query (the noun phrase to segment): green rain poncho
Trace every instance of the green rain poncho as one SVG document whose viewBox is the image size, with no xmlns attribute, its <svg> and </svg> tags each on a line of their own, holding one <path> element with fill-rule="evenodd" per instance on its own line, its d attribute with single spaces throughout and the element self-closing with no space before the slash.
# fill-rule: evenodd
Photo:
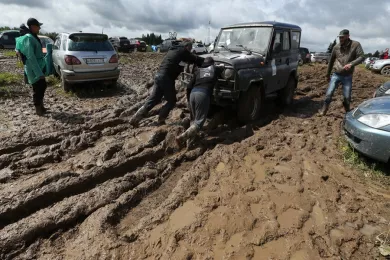
<svg viewBox="0 0 390 260">
<path fill-rule="evenodd" d="M 20 51 L 26 58 L 25 71 L 29 84 L 33 84 L 37 82 L 42 76 L 47 76 L 52 74 L 53 70 L 52 57 L 52 46 L 47 46 L 47 53 L 45 57 L 43 53 L 41 44 L 34 36 L 30 34 L 26 34 L 26 35 L 16 38 L 16 49 Z"/>
</svg>

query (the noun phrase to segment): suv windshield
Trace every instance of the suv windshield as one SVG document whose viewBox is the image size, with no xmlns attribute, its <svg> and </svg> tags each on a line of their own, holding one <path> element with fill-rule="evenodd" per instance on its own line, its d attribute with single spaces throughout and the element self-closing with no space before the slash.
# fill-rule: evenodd
<svg viewBox="0 0 390 260">
<path fill-rule="evenodd" d="M 240 51 L 244 50 L 243 47 L 239 47 L 236 45 L 241 45 L 252 51 L 257 52 L 264 54 L 267 52 L 268 47 L 271 36 L 272 31 L 272 27 L 245 27 L 241 28 L 223 29 L 220 34 L 220 36 L 215 46 L 215 51 L 225 51 L 229 50 Z"/>
<path fill-rule="evenodd" d="M 73 35 L 69 38 L 68 43 L 68 50 L 71 51 L 113 51 L 113 48 L 109 41 L 99 35 L 77 35 L 75 36 Z"/>
</svg>

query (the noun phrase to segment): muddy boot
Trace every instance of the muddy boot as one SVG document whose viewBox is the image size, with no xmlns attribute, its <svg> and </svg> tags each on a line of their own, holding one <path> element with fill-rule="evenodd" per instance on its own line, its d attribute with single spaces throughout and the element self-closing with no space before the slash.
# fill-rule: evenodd
<svg viewBox="0 0 390 260">
<path fill-rule="evenodd" d="M 43 100 L 41 103 L 41 106 L 43 113 L 47 113 L 47 110 L 44 105 Z"/>
<path fill-rule="evenodd" d="M 145 106 L 142 106 L 133 116 L 130 120 L 130 124 L 135 127 L 138 127 L 139 122 L 142 120 L 147 112 L 147 110 Z"/>
<path fill-rule="evenodd" d="M 37 105 L 36 107 L 35 105 L 35 110 L 37 115 L 39 116 L 43 116 L 45 113 L 42 106 L 41 105 Z"/>
<path fill-rule="evenodd" d="M 179 146 L 185 142 L 189 139 L 191 139 L 197 134 L 198 130 L 197 126 L 196 125 L 192 125 L 182 134 L 180 136 L 176 137 L 176 141 Z"/>
<path fill-rule="evenodd" d="M 344 100 L 343 105 L 346 113 L 348 113 L 350 110 L 350 103 L 345 101 Z"/>
<path fill-rule="evenodd" d="M 326 115 L 329 108 L 329 104 L 325 103 L 324 104 L 321 110 L 320 109 L 320 114 L 321 116 L 325 116 Z"/>
</svg>

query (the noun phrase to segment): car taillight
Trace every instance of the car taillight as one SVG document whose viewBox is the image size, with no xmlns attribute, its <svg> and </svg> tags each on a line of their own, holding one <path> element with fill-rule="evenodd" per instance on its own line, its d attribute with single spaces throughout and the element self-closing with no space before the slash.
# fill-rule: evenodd
<svg viewBox="0 0 390 260">
<path fill-rule="evenodd" d="M 118 58 L 116 54 L 115 54 L 110 58 L 109 63 L 118 63 Z"/>
<path fill-rule="evenodd" d="M 80 60 L 76 57 L 71 55 L 65 55 L 65 61 L 67 65 L 79 65 L 81 64 Z"/>
</svg>

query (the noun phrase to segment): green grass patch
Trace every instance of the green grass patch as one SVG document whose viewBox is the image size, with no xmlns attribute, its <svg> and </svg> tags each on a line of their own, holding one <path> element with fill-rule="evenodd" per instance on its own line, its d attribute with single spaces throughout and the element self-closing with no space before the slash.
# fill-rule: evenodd
<svg viewBox="0 0 390 260">
<path fill-rule="evenodd" d="M 3 53 L 5 57 L 16 57 L 16 52 L 14 51 L 6 51 Z"/>
<path fill-rule="evenodd" d="M 49 75 L 51 76 L 46 77 L 47 84 L 50 86 L 55 86 L 60 85 L 61 82 L 59 78 L 58 78 L 53 75 Z"/>
<path fill-rule="evenodd" d="M 363 172 L 366 177 L 373 177 L 388 176 L 390 175 L 389 166 L 383 163 L 377 162 L 365 157 L 362 155 L 352 147 L 349 144 L 343 137 L 339 142 L 339 147 L 341 151 L 344 162 Z"/>
<path fill-rule="evenodd" d="M 0 73 L 0 87 L 4 87 L 4 86 L 13 84 L 18 83 L 19 83 L 22 78 L 23 78 L 23 75 L 19 74 L 15 74 L 7 72 L 2 72 L 4 73 Z"/>
</svg>

